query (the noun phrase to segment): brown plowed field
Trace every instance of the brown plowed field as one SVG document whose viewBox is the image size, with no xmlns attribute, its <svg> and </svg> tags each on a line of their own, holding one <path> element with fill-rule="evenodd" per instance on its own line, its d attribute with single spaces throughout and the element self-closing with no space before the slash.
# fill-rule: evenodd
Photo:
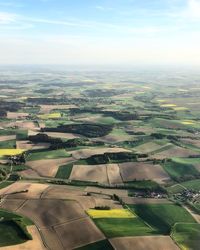
<svg viewBox="0 0 200 250">
<path fill-rule="evenodd" d="M 135 162 L 131 162 L 129 163 L 125 163 L 119 164 L 122 177 L 123 181 L 128 182 L 126 181 L 141 180 L 151 180 L 155 181 L 159 183 L 164 183 L 168 180 L 170 179 L 170 178 L 160 165 L 156 165 L 145 163 L 140 162 L 140 163 Z"/>
<path fill-rule="evenodd" d="M 153 155 L 153 158 L 159 159 L 175 157 L 187 157 L 191 155 L 199 155 L 199 153 L 191 150 L 189 149 L 184 148 L 176 146 L 173 147 L 169 149 Z"/>
<path fill-rule="evenodd" d="M 107 170 L 105 165 L 101 164 L 103 165 L 74 165 L 71 173 L 70 178 L 72 180 L 76 180 L 87 181 L 103 183 L 108 184 Z"/>
<path fill-rule="evenodd" d="M 74 221 L 55 227 L 54 228 L 61 241 L 63 245 L 66 250 L 70 249 L 79 248 L 78 247 L 92 243 L 96 241 L 99 241 L 105 238 L 105 237 L 101 232 L 95 225 L 91 220 L 90 218 L 85 218 L 78 220 Z"/>
<path fill-rule="evenodd" d="M 77 202 L 73 201 L 50 200 L 49 200 L 44 199 L 40 200 L 28 200 L 16 211 L 28 217 L 33 219 L 34 222 L 40 227 L 48 227 L 63 223 L 68 221 L 77 219 L 85 217 L 86 215 L 83 210 Z"/>
<path fill-rule="evenodd" d="M 35 198 L 39 198 L 42 193 L 48 186 L 47 184 L 28 183 L 26 182 L 17 182 L 3 189 L 0 189 L 0 194 L 6 195 L 9 197 L 7 198 L 16 199 L 26 199 Z M 27 193 L 22 191 L 26 191 L 27 189 Z"/>
<path fill-rule="evenodd" d="M 16 135 L 10 135 L 8 136 L 0 136 L 0 142 L 11 140 L 15 140 L 16 139 Z"/>
<path fill-rule="evenodd" d="M 140 237 L 128 237 L 118 238 L 114 238 L 110 240 L 111 244 L 113 245 L 116 250 L 128 250 L 132 249 L 137 250 L 179 250 L 179 248 L 173 241 L 169 236 L 146 236 L 142 237 L 138 236 Z"/>
<path fill-rule="evenodd" d="M 91 156 L 96 155 L 100 155 L 105 153 L 109 153 L 126 152 L 130 152 L 130 150 L 128 150 L 121 148 L 92 148 L 90 149 L 82 149 L 74 151 L 71 151 L 72 155 L 75 159 L 85 159 Z"/>
<path fill-rule="evenodd" d="M 118 165 L 119 164 L 108 164 L 106 165 L 107 169 L 107 173 L 110 185 L 111 184 L 116 184 L 123 183 L 120 173 L 120 169 Z"/>
<path fill-rule="evenodd" d="M 59 167 L 60 166 L 68 163 L 72 161 L 74 159 L 70 157 L 67 158 L 51 159 L 42 160 L 28 161 L 26 163 L 27 167 L 28 166 L 34 170 L 41 176 L 50 177 L 54 177 L 56 174 Z"/>
</svg>

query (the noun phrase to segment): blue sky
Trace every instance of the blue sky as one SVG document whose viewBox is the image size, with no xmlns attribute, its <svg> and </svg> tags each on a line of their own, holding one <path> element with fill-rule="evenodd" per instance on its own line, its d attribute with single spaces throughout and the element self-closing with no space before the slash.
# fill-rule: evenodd
<svg viewBox="0 0 200 250">
<path fill-rule="evenodd" d="M 74 64 L 119 65 L 172 64 L 177 64 L 200 65 L 200 0 L 0 0 L 0 64 Z"/>
</svg>

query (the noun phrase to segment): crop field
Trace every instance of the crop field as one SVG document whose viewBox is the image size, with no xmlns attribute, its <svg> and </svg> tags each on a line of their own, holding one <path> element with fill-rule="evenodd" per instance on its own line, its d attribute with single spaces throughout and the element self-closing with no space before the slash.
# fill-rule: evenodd
<svg viewBox="0 0 200 250">
<path fill-rule="evenodd" d="M 172 160 L 172 161 L 165 164 L 164 165 L 164 170 L 173 178 L 178 179 L 189 176 L 198 177 L 200 174 L 200 173 L 194 166 L 190 164 L 182 163 L 175 161 Z"/>
<path fill-rule="evenodd" d="M 134 245 L 134 250 L 147 250 L 145 249 L 152 250 L 158 250 L 163 249 L 163 245 L 166 250 L 178 250 L 179 248 L 173 241 L 169 236 L 138 236 L 134 237 L 124 237 L 114 238 L 110 240 L 110 241 L 115 248 L 116 249 L 124 250 L 131 249 Z"/>
<path fill-rule="evenodd" d="M 64 224 L 55 227 L 55 230 L 61 240 L 64 247 L 64 249 L 71 249 L 80 247 L 94 242 L 97 241 L 103 240 L 105 237 L 101 232 L 89 218 L 85 218 L 83 219 L 77 220 Z M 70 238 L 66 237 L 66 235 L 70 235 Z M 78 232 L 82 232 L 81 234 Z M 78 228 L 79 230 L 76 229 Z"/>
<path fill-rule="evenodd" d="M 136 152 L 145 153 L 150 153 L 155 151 L 160 150 L 162 151 L 162 147 L 164 151 L 164 149 L 167 145 L 171 145 L 169 144 L 167 144 L 167 143 L 163 145 L 161 145 L 157 143 L 152 141 L 153 142 L 148 142 L 143 144 L 136 147 L 134 147 L 134 150 L 138 151 Z"/>
<path fill-rule="evenodd" d="M 178 146 L 174 146 L 169 149 L 163 151 L 159 153 L 154 154 L 153 157 L 159 159 L 168 158 L 177 157 L 181 157 L 196 156 L 194 155 L 198 156 L 198 152 L 194 151 L 190 149 L 183 148 Z"/>
<path fill-rule="evenodd" d="M 173 228 L 172 233 L 172 237 L 176 243 L 177 243 L 181 250 L 190 249 L 198 249 L 200 242 L 200 225 L 191 223 L 192 224 L 186 223 L 177 223 Z"/>
<path fill-rule="evenodd" d="M 39 160 L 27 161 L 26 165 L 29 167 L 41 176 L 43 176 L 54 177 L 56 174 L 59 168 L 59 166 L 66 164 L 67 164 L 73 161 L 73 158 L 69 157 L 65 158 L 63 157 L 56 159 L 49 159 Z"/>
<path fill-rule="evenodd" d="M 108 240 L 103 240 L 93 243 L 90 244 L 79 248 L 76 248 L 76 250 L 99 250 L 103 249 L 110 250 L 114 250 L 114 249 Z"/>
<path fill-rule="evenodd" d="M 130 208 L 139 216 L 161 234 L 170 234 L 171 230 L 174 225 L 175 224 L 180 222 L 185 223 L 195 223 L 195 221 L 188 211 L 187 211 L 183 208 L 177 205 L 171 204 L 138 204 L 134 205 L 129 205 Z"/>
<path fill-rule="evenodd" d="M 93 219 L 102 218 L 133 218 L 136 216 L 127 209 L 119 209 L 103 210 L 99 210 L 91 209 L 87 211 L 87 212 L 91 218 L 92 217 Z"/>
<path fill-rule="evenodd" d="M 184 182 L 181 183 L 181 185 L 188 189 L 193 189 L 197 191 L 200 191 L 200 181 L 198 178 L 197 180 L 193 180 Z"/>
<path fill-rule="evenodd" d="M 38 115 L 39 118 L 44 120 L 49 119 L 57 119 L 61 118 L 61 114 L 59 113 L 49 113 L 51 114 L 46 114 Z"/>
<path fill-rule="evenodd" d="M 94 219 L 95 224 L 99 227 L 108 238 L 119 237 L 133 236 L 137 236 L 152 235 L 158 233 L 153 229 L 144 223 L 140 218 L 136 217 L 134 218 L 104 218 Z"/>
<path fill-rule="evenodd" d="M 25 150 L 21 149 L 0 149 L 0 157 L 3 156 L 13 156 L 22 154 Z"/>
<path fill-rule="evenodd" d="M 26 222 L 25 218 L 22 217 L 12 213 L 10 213 L 0 209 L 0 219 L 1 217 L 0 226 L 0 235 L 1 233 L 0 242 L 0 247 L 13 245 L 25 242 L 25 241 L 30 240 L 26 227 L 28 224 L 28 219 Z"/>
<path fill-rule="evenodd" d="M 43 243 L 40 235 L 37 228 L 34 226 L 28 226 L 27 229 L 29 233 L 32 237 L 32 240 L 27 241 L 23 243 L 12 245 L 12 246 L 10 245 L 6 247 L 3 247 L 2 250 L 22 250 L 20 249 L 27 250 L 33 249 L 38 250 L 44 250 L 46 249 Z"/>
<path fill-rule="evenodd" d="M 48 159 L 52 159 L 63 158 L 70 157 L 71 154 L 66 151 L 67 150 L 62 149 L 60 150 L 42 150 L 38 152 L 31 152 L 28 156 L 28 160 L 30 161 L 39 160 Z"/>
<path fill-rule="evenodd" d="M 101 155 L 105 153 L 110 153 L 125 152 L 129 152 L 131 151 L 126 149 L 114 147 L 115 148 L 99 148 L 101 147 L 97 148 L 83 149 L 82 149 L 74 151 L 72 151 L 70 152 L 75 159 L 85 159 L 91 157 L 89 156 L 97 155 Z"/>
<path fill-rule="evenodd" d="M 73 180 L 88 181 L 95 182 L 104 183 L 108 184 L 109 181 L 107 176 L 107 172 L 106 165 L 74 165 L 69 179 Z"/>
<path fill-rule="evenodd" d="M 159 183 L 163 183 L 169 180 L 170 178 L 168 174 L 164 171 L 160 165 L 156 165 L 145 163 L 141 163 L 134 162 L 130 163 L 125 163 L 119 164 L 120 170 L 122 177 L 123 181 L 126 182 L 136 180 L 151 180 L 155 181 Z"/>
</svg>

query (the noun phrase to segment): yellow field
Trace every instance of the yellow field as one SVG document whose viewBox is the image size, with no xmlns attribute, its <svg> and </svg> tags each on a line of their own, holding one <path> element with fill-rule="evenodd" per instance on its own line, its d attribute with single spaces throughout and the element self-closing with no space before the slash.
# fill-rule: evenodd
<svg viewBox="0 0 200 250">
<path fill-rule="evenodd" d="M 188 92 L 188 90 L 184 89 L 178 89 L 178 91 L 183 92 Z"/>
<path fill-rule="evenodd" d="M 59 113 L 50 113 L 52 114 L 47 114 L 39 115 L 37 116 L 41 119 L 56 119 L 61 117 L 61 114 Z"/>
<path fill-rule="evenodd" d="M 157 102 L 163 103 L 161 102 L 166 102 L 166 100 L 162 99 L 158 99 Z"/>
<path fill-rule="evenodd" d="M 176 107 L 176 104 L 162 104 L 161 107 Z"/>
<path fill-rule="evenodd" d="M 17 98 L 20 100 L 26 100 L 28 98 L 24 96 Z"/>
<path fill-rule="evenodd" d="M 151 89 L 151 87 L 147 86 L 142 86 L 142 88 L 147 89 Z"/>
<path fill-rule="evenodd" d="M 181 122 L 181 124 L 188 125 L 194 125 L 196 123 L 194 121 L 190 120 L 185 120 Z"/>
<path fill-rule="evenodd" d="M 119 209 L 103 210 L 90 209 L 88 210 L 87 211 L 88 215 L 93 218 L 95 219 L 98 218 L 133 218 L 136 216 L 127 209 Z"/>
<path fill-rule="evenodd" d="M 21 154 L 26 150 L 18 149 L 0 149 L 0 156 L 12 156 Z"/>
<path fill-rule="evenodd" d="M 135 94 L 144 94 L 146 92 L 142 91 L 136 91 Z"/>
<path fill-rule="evenodd" d="M 188 110 L 188 108 L 184 107 L 174 107 L 173 109 L 176 111 L 181 111 Z"/>
</svg>

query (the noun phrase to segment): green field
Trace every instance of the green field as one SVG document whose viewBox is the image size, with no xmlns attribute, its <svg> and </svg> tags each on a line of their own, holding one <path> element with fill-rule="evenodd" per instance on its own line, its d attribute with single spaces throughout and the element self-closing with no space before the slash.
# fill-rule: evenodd
<svg viewBox="0 0 200 250">
<path fill-rule="evenodd" d="M 200 179 L 196 179 L 198 180 L 194 180 L 183 182 L 180 184 L 182 185 L 186 188 L 188 189 L 192 189 L 198 191 L 200 191 Z"/>
<path fill-rule="evenodd" d="M 11 149 L 16 148 L 16 140 L 7 140 L 9 141 L 4 141 L 0 142 L 0 149 L 5 149 L 3 148 Z"/>
<path fill-rule="evenodd" d="M 28 136 L 28 131 L 26 130 L 20 130 L 16 131 L 16 139 L 19 140 L 27 140 Z"/>
<path fill-rule="evenodd" d="M 188 177 L 197 178 L 200 174 L 199 172 L 193 165 L 171 160 L 173 161 L 168 162 L 163 165 L 164 170 L 170 175 L 172 179 L 179 180 L 183 179 L 184 177 Z"/>
<path fill-rule="evenodd" d="M 173 161 L 174 162 L 185 164 L 192 164 L 190 165 L 196 164 L 200 164 L 200 158 L 195 158 L 197 157 L 193 158 L 183 158 L 176 157 L 172 158 Z"/>
<path fill-rule="evenodd" d="M 60 149 L 58 150 L 48 150 L 36 152 L 33 152 L 29 153 L 28 157 L 27 158 L 28 161 L 40 160 L 45 159 L 54 159 L 61 158 L 70 157 L 70 154 L 64 149 Z"/>
<path fill-rule="evenodd" d="M 4 188 L 12 184 L 14 182 L 6 181 L 2 181 L 4 182 L 0 182 L 0 189 Z"/>
<path fill-rule="evenodd" d="M 173 228 L 171 235 L 174 240 L 179 246 L 182 250 L 198 250 L 200 245 L 200 224 L 191 224 L 177 223 Z"/>
<path fill-rule="evenodd" d="M 31 236 L 28 232 L 25 226 L 32 225 L 32 223 L 30 220 L 20 216 L 13 213 L 7 212 L 3 210 L 0 210 L 0 219 L 1 217 L 0 224 L 0 233 L 1 237 L 0 238 L 0 247 L 5 246 L 13 245 L 15 244 L 19 244 L 31 239 Z"/>
<path fill-rule="evenodd" d="M 85 246 L 78 248 L 75 249 L 77 250 L 114 250 L 114 249 L 108 240 L 101 240 L 103 241 L 99 241 Z"/>
<path fill-rule="evenodd" d="M 129 189 L 128 192 L 129 196 L 133 196 L 131 195 L 135 193 L 135 190 L 152 191 L 162 191 L 160 192 L 164 191 L 164 188 L 163 188 L 157 183 L 153 181 L 149 180 L 142 180 L 140 181 L 132 181 L 126 182 L 124 183 L 127 189 Z"/>
<path fill-rule="evenodd" d="M 140 217 L 150 225 L 161 234 L 170 234 L 171 228 L 174 224 L 179 222 L 190 223 L 195 223 L 195 221 L 191 215 L 183 208 L 177 205 L 173 204 L 139 204 L 137 205 L 129 205 L 130 208 Z"/>
<path fill-rule="evenodd" d="M 167 188 L 167 191 L 172 194 L 180 193 L 181 192 L 185 190 L 185 188 L 180 184 L 177 184 L 173 185 Z"/>
<path fill-rule="evenodd" d="M 156 230 L 153 229 L 146 225 L 139 217 L 135 217 L 135 218 L 128 219 L 122 218 L 109 218 L 93 219 L 96 224 L 103 232 L 108 238 L 115 237 L 137 236 L 142 236 L 156 234 Z"/>
<path fill-rule="evenodd" d="M 64 165 L 59 167 L 59 168 L 55 177 L 56 178 L 68 179 L 69 178 L 73 167 L 73 163 L 69 163 L 71 164 Z"/>
</svg>

